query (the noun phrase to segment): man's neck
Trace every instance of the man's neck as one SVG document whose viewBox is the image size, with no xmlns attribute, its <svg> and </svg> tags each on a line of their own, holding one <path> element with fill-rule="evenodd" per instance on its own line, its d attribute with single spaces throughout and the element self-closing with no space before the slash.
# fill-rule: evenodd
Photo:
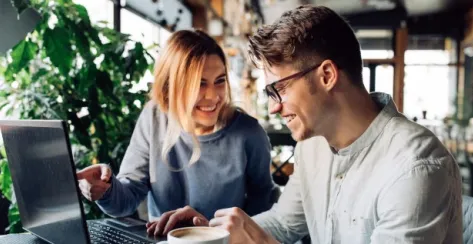
<svg viewBox="0 0 473 244">
<path fill-rule="evenodd" d="M 325 136 L 329 144 L 337 150 L 344 148 L 350 145 L 360 137 L 368 128 L 380 112 L 380 109 L 367 92 L 360 89 L 352 92 L 347 96 L 341 96 L 338 99 L 339 108 L 336 121 L 333 121 L 331 128 Z"/>
</svg>

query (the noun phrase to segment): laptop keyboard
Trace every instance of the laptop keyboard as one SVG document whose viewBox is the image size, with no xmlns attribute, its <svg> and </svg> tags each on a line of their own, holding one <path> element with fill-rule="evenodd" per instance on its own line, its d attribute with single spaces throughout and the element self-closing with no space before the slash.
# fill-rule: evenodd
<svg viewBox="0 0 473 244">
<path fill-rule="evenodd" d="M 146 242 L 139 239 L 131 235 L 108 226 L 99 224 L 94 222 L 87 222 L 88 228 L 90 235 L 90 237 L 92 244 L 148 244 L 151 242 Z"/>
</svg>

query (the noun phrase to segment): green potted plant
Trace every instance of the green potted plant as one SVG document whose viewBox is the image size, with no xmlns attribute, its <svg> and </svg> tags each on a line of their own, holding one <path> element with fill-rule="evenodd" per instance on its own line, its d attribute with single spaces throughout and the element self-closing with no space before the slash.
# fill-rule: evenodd
<svg viewBox="0 0 473 244">
<path fill-rule="evenodd" d="M 34 31 L 9 51 L 0 61 L 0 79 L 5 79 L 2 85 L 0 81 L 0 110 L 11 116 L 24 119 L 58 119 L 67 120 L 69 124 L 71 143 L 77 167 L 81 168 L 94 163 L 109 163 L 115 173 L 117 173 L 141 109 L 147 101 L 147 90 L 140 90 L 135 88 L 147 70 L 152 69 L 153 57 L 141 43 L 131 40 L 129 35 L 120 33 L 101 24 L 97 25 L 92 24 L 85 7 L 75 4 L 70 0 L 59 0 L 27 1 L 16 0 L 12 2 L 19 12 L 28 7 L 35 8 L 43 17 Z M 4 153 L 0 158 L 0 188 L 4 196 L 12 203 L 9 214 L 10 232 L 22 231 L 19 216 L 12 193 L 12 185 Z M 103 213 L 93 204 L 85 203 L 87 218 L 103 217 Z"/>
</svg>

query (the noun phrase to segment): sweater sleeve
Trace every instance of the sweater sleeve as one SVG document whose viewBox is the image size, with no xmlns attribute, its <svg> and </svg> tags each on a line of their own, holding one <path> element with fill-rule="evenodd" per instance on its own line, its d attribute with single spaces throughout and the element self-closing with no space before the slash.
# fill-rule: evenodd
<svg viewBox="0 0 473 244">
<path fill-rule="evenodd" d="M 149 158 L 151 129 L 153 124 L 155 106 L 150 102 L 144 108 L 139 117 L 126 152 L 120 167 L 119 173 L 116 177 L 112 177 L 112 185 L 102 198 L 95 202 L 107 214 L 112 216 L 119 217 L 130 215 L 135 211 L 138 206 L 144 199 L 149 191 L 150 187 Z"/>
<path fill-rule="evenodd" d="M 251 129 L 247 131 L 247 138 L 245 148 L 247 157 L 246 180 L 246 197 L 245 211 L 251 216 L 265 211 L 270 209 L 272 205 L 272 195 L 276 189 L 276 187 L 272 179 L 270 171 L 271 155 L 270 156 L 271 148 L 268 136 L 262 127 L 261 127 L 255 119 L 254 125 L 250 127 Z"/>
</svg>

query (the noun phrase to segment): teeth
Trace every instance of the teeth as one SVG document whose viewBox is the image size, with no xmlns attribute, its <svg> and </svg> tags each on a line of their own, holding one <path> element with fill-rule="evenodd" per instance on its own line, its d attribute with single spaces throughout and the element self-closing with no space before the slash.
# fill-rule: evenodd
<svg viewBox="0 0 473 244">
<path fill-rule="evenodd" d="M 214 106 L 208 107 L 199 106 L 198 109 L 204 111 L 209 112 L 215 110 L 217 106 L 215 104 Z"/>
</svg>

